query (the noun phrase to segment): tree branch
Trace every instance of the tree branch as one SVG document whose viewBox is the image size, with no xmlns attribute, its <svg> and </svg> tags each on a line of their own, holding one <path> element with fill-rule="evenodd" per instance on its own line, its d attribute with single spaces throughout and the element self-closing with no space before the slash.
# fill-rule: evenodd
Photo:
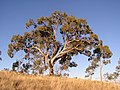
<svg viewBox="0 0 120 90">
<path fill-rule="evenodd" d="M 50 57 L 53 58 L 58 52 L 60 47 L 56 45 L 55 47 L 55 51 L 54 49 L 52 56 Z"/>
<path fill-rule="evenodd" d="M 57 57 L 57 60 L 63 56 L 65 54 L 72 51 L 73 49 L 78 50 L 82 50 L 76 47 L 72 48 L 73 47 L 69 48 L 66 48 L 66 47 L 68 43 L 66 40 L 66 44 L 65 42 L 64 47 L 62 51 L 58 53 L 51 59 L 51 62 L 53 65 L 56 60 Z"/>
<path fill-rule="evenodd" d="M 58 59 L 63 55 L 73 50 L 74 49 L 79 50 L 81 50 L 76 47 L 72 48 L 71 46 L 71 48 L 67 48 L 67 44 L 71 42 L 73 42 L 73 40 L 78 41 L 80 40 L 76 40 L 74 39 L 71 41 L 66 41 L 62 50 L 58 53 L 56 53 L 56 54 L 51 60 L 51 64 L 55 64 L 54 63 L 56 60 L 57 57 Z"/>
<path fill-rule="evenodd" d="M 66 48 L 68 42 L 66 41 L 62 50 L 62 52 L 61 50 L 58 54 L 57 52 L 56 54 L 51 60 L 51 64 L 53 65 L 55 61 L 55 60 L 58 56 L 62 54 L 62 55 L 67 53 L 71 51 L 73 49 L 70 49 Z M 67 50 L 67 51 L 66 52 L 66 50 Z"/>
<path fill-rule="evenodd" d="M 56 57 L 52 63 L 53 63 L 63 56 L 65 54 L 73 50 L 74 49 L 70 49 L 70 50 L 63 52 L 62 52 Z"/>
<path fill-rule="evenodd" d="M 32 48 L 39 50 L 40 53 L 44 56 L 46 55 L 37 47 L 32 46 Z"/>
<path fill-rule="evenodd" d="M 49 66 L 48 55 L 48 51 L 47 54 L 45 56 L 45 60 Z"/>
</svg>

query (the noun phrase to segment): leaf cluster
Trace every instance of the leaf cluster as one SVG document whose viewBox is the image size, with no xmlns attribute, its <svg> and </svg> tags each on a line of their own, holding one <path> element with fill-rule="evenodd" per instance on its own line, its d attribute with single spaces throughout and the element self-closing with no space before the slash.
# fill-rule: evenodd
<svg viewBox="0 0 120 90">
<path fill-rule="evenodd" d="M 108 80 L 117 80 L 120 75 L 120 61 L 119 59 L 118 64 L 116 67 L 114 72 L 110 74 L 108 73 L 104 74 L 104 77 Z"/>
</svg>

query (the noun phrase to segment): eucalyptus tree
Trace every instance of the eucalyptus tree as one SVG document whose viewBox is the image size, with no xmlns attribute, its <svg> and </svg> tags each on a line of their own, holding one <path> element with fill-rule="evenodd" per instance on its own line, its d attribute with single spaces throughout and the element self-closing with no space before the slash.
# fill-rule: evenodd
<svg viewBox="0 0 120 90">
<path fill-rule="evenodd" d="M 90 77 L 94 74 L 95 70 L 95 69 L 99 67 L 100 69 L 100 79 L 102 82 L 102 71 L 103 65 L 106 65 L 112 62 L 108 59 L 110 59 L 112 55 L 112 53 L 107 45 L 103 45 L 102 39 L 101 41 L 100 39 L 98 44 L 93 51 L 93 52 L 90 57 L 89 59 L 88 57 L 88 61 L 90 61 L 90 65 L 86 68 L 86 72 L 87 74 L 88 72 L 87 77 L 91 76 Z"/>
<path fill-rule="evenodd" d="M 36 60 L 32 58 L 38 58 L 36 59 L 41 61 L 40 62 L 46 68 L 43 70 L 49 70 L 49 74 L 52 75 L 54 75 L 54 66 L 57 61 L 58 61 L 61 66 L 63 66 L 64 69 L 66 69 L 69 67 L 75 67 L 78 65 L 74 62 L 71 62 L 72 58 L 72 56 L 80 54 L 82 54 L 89 57 L 91 56 L 91 51 L 98 46 L 99 40 L 98 36 L 93 32 L 85 19 L 79 18 L 75 18 L 74 16 L 70 16 L 63 12 L 54 11 L 49 17 L 42 17 L 38 18 L 35 22 L 33 19 L 30 19 L 26 24 L 26 28 L 32 30 L 23 34 L 25 35 L 13 35 L 11 42 L 8 46 L 8 55 L 12 58 L 13 58 L 15 53 L 19 51 L 24 51 L 25 55 L 24 58 L 33 62 L 33 64 Z"/>
</svg>

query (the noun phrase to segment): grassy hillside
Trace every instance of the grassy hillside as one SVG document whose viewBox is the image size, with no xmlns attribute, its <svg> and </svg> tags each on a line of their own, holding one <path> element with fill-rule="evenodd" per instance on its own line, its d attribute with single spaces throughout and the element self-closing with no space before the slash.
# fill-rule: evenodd
<svg viewBox="0 0 120 90">
<path fill-rule="evenodd" d="M 105 83 L 97 81 L 83 80 L 79 79 L 63 78 L 57 77 L 41 76 L 28 75 L 20 74 L 13 72 L 4 71 L 0 71 L 0 90 L 120 90 L 120 85 L 111 83 Z"/>
</svg>

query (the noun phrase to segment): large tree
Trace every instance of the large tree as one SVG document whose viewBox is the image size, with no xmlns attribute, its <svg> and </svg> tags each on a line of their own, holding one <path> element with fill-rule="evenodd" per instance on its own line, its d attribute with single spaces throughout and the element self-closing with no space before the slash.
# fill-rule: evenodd
<svg viewBox="0 0 120 90">
<path fill-rule="evenodd" d="M 72 56 L 76 55 L 81 54 L 85 55 L 89 57 L 91 56 L 91 51 L 97 47 L 99 42 L 99 38 L 98 37 L 90 28 L 85 19 L 79 18 L 78 19 L 73 16 L 69 16 L 65 13 L 60 13 L 62 12 L 55 11 L 48 17 L 42 17 L 38 18 L 36 22 L 32 19 L 31 19 L 26 23 L 26 27 L 27 29 L 31 29 L 33 28 L 33 30 L 29 32 L 25 32 L 24 35 L 13 35 L 11 42 L 8 46 L 8 54 L 12 59 L 14 55 L 14 54 L 19 51 L 23 50 L 25 54 L 24 59 L 29 60 L 31 60 L 33 63 L 37 61 L 36 60 L 32 58 L 37 58 L 43 66 L 47 68 L 45 69 L 49 69 L 49 74 L 53 76 L 54 72 L 53 68 L 56 62 L 59 61 L 59 65 L 60 63 L 65 69 L 69 67 L 75 67 L 78 65 L 74 62 L 71 62 Z M 34 27 L 30 27 L 31 26 L 32 26 Z"/>
</svg>

